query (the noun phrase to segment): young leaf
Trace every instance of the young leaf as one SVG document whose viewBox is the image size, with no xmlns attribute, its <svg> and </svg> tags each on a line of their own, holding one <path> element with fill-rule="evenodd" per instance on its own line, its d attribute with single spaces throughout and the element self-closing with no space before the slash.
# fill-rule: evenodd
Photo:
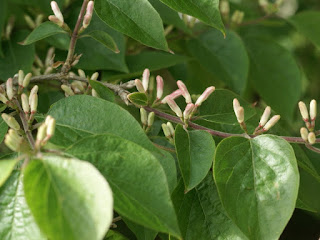
<svg viewBox="0 0 320 240">
<path fill-rule="evenodd" d="M 67 150 L 68 153 L 79 158 L 84 159 L 96 166 L 109 182 L 114 194 L 114 206 L 116 211 L 121 215 L 137 223 L 157 231 L 169 233 L 175 236 L 180 235 L 175 213 L 171 200 L 166 176 L 161 165 L 151 153 L 140 146 L 117 136 L 108 134 L 98 135 L 88 137 L 76 143 Z"/>
<path fill-rule="evenodd" d="M 49 21 L 47 22 L 45 22 L 40 25 L 30 33 L 27 37 L 21 44 L 24 45 L 28 45 L 38 41 L 44 39 L 53 35 L 64 33 L 66 34 L 68 33 L 56 24 L 53 23 Z"/>
<path fill-rule="evenodd" d="M 221 19 L 219 8 L 219 0 L 174 0 L 176 1 L 170 0 L 160 0 L 164 3 L 175 10 L 195 17 L 207 24 L 218 29 L 219 30 L 223 33 L 224 33 L 224 27 L 223 23 Z"/>
<path fill-rule="evenodd" d="M 185 188 L 184 187 L 183 181 L 180 181 L 172 196 L 173 201 L 177 212 L 179 224 L 182 234 L 183 240 L 193 240 L 197 239 L 214 240 L 223 240 L 227 239 L 238 240 L 243 240 L 247 239 L 235 224 L 231 220 L 227 215 L 220 201 L 216 187 L 214 183 L 212 173 L 209 173 L 203 181 L 196 187 L 188 193 L 184 192 Z"/>
<path fill-rule="evenodd" d="M 104 86 L 101 82 L 93 80 L 89 80 L 89 82 L 92 88 L 98 93 L 101 98 L 108 101 L 113 102 L 115 101 L 115 97 L 113 93 L 108 87 Z"/>
<path fill-rule="evenodd" d="M 168 51 L 167 43 L 164 35 L 164 31 L 162 21 L 159 15 L 149 2 L 146 0 L 132 0 L 128 1 L 124 0 L 95 0 L 95 9 L 100 18 L 113 28 L 135 39 L 148 46 L 159 49 L 163 50 Z"/>
<path fill-rule="evenodd" d="M 318 24 L 320 20 L 320 11 L 303 11 L 292 17 L 288 20 L 298 31 L 312 41 L 312 43 L 316 45 L 319 49 L 320 47 L 320 30 L 318 26 Z"/>
<path fill-rule="evenodd" d="M 85 34 L 80 37 L 90 37 L 101 43 L 111 50 L 116 53 L 118 53 L 120 52 L 116 44 L 113 39 L 108 33 L 101 31 L 93 31 Z"/>
<path fill-rule="evenodd" d="M 217 146 L 214 163 L 214 176 L 221 201 L 229 216 L 249 239 L 278 239 L 292 215 L 294 210 L 298 194 L 299 182 L 299 174 L 296 159 L 292 147 L 284 140 L 276 136 L 270 135 L 263 135 L 252 139 L 248 139 L 240 137 L 232 137 L 224 140 Z"/>
<path fill-rule="evenodd" d="M 175 132 L 175 145 L 179 164 L 182 176 L 184 181 L 185 187 L 185 191 L 189 191 L 198 185 L 205 177 L 212 166 L 215 148 L 215 143 L 211 135 L 207 132 L 198 130 L 194 131 L 186 131 L 181 125 L 177 125 Z"/>
<path fill-rule="evenodd" d="M 223 81 L 233 90 L 239 94 L 244 92 L 246 86 L 249 70 L 249 59 L 244 45 L 241 39 L 235 32 L 227 31 L 227 35 L 225 39 L 217 30 L 212 29 L 204 34 L 200 35 L 198 39 L 194 39 L 188 42 L 188 49 L 193 56 L 199 61 L 202 66 L 219 79 Z"/>
<path fill-rule="evenodd" d="M 148 105 L 148 101 L 147 96 L 145 93 L 135 92 L 136 93 L 132 93 L 128 95 L 128 99 L 134 104 L 140 106 L 146 106 Z"/>
<path fill-rule="evenodd" d="M 23 183 L 22 181 L 23 177 L 19 171 L 13 171 L 12 175 L 9 178 L 6 182 L 0 189 L 0 239 L 5 240 L 47 240 L 41 233 L 30 211 L 25 199 L 25 195 L 23 189 Z"/>
<path fill-rule="evenodd" d="M 113 199 L 111 190 L 107 182 L 99 172 L 89 163 L 75 159 L 68 159 L 56 156 L 45 155 L 42 159 L 34 159 L 30 162 L 25 170 L 24 183 L 24 189 L 26 200 L 37 223 L 42 231 L 50 239 L 89 240 L 87 239 L 99 240 L 104 237 L 113 219 Z"/>
<path fill-rule="evenodd" d="M 268 105 L 269 105 L 285 119 L 292 119 L 295 108 L 296 110 L 297 103 L 301 96 L 302 86 L 301 73 L 296 61 L 290 52 L 281 46 L 274 42 L 267 40 L 251 37 L 245 39 L 246 46 L 250 57 L 250 73 L 249 78 L 255 88 Z M 282 67 L 285 62 L 286 67 Z"/>
<path fill-rule="evenodd" d="M 2 159 L 4 160 L 0 160 L 0 187 L 2 186 L 9 177 L 14 169 L 15 166 L 17 162 L 17 159 Z"/>
</svg>

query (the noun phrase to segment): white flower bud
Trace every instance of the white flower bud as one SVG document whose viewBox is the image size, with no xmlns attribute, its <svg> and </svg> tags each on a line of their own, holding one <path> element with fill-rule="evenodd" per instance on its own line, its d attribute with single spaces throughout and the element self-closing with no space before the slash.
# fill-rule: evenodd
<svg viewBox="0 0 320 240">
<path fill-rule="evenodd" d="M 23 81 L 22 86 L 25 88 L 28 86 L 32 77 L 32 73 L 28 73 L 24 78 Z"/>
<path fill-rule="evenodd" d="M 169 129 L 167 125 L 163 123 L 162 126 L 162 127 L 165 137 L 170 138 L 171 138 L 171 134 Z"/>
<path fill-rule="evenodd" d="M 267 131 L 273 127 L 280 119 L 280 115 L 276 115 L 274 116 L 267 122 L 263 128 L 264 131 Z"/>
<path fill-rule="evenodd" d="M 100 73 L 96 72 L 91 76 L 91 80 L 97 80 L 99 76 L 99 74 Z"/>
<path fill-rule="evenodd" d="M 164 85 L 163 78 L 161 76 L 157 76 L 156 78 L 157 84 L 157 98 L 158 100 L 161 99 L 162 95 L 163 95 L 163 91 Z"/>
<path fill-rule="evenodd" d="M 136 79 L 135 82 L 136 87 L 139 92 L 141 93 L 145 93 L 145 90 L 141 81 L 142 80 Z"/>
<path fill-rule="evenodd" d="M 146 92 L 148 89 L 149 83 L 150 73 L 149 69 L 145 69 L 143 73 L 142 80 L 143 87 L 145 90 Z"/>
<path fill-rule="evenodd" d="M 29 100 L 30 105 L 31 113 L 32 114 L 34 115 L 37 111 L 38 103 L 38 94 L 36 93 L 32 95 L 31 100 L 30 102 Z"/>
<path fill-rule="evenodd" d="M 78 88 L 76 89 L 79 89 L 80 92 L 84 92 L 85 90 L 83 85 L 82 82 L 78 81 L 73 81 L 71 84 L 72 88 L 74 89 Z"/>
<path fill-rule="evenodd" d="M 240 106 L 235 113 L 237 118 L 238 123 L 242 124 L 244 121 L 244 108 Z"/>
<path fill-rule="evenodd" d="M 191 97 L 186 86 L 183 82 L 179 80 L 180 81 L 177 81 L 178 88 L 181 90 L 182 94 L 185 99 L 187 104 L 191 103 L 192 102 Z"/>
<path fill-rule="evenodd" d="M 15 118 L 5 113 L 4 112 L 1 116 L 4 121 L 6 122 L 9 127 L 15 130 L 20 130 L 20 126 L 18 122 L 17 122 Z"/>
<path fill-rule="evenodd" d="M 264 111 L 263 115 L 261 117 L 259 124 L 260 127 L 263 127 L 267 122 L 270 116 L 271 112 L 271 108 L 268 106 L 267 106 Z"/>
<path fill-rule="evenodd" d="M 19 86 L 23 87 L 23 83 L 24 79 L 25 76 L 23 71 L 21 70 L 19 70 L 18 75 L 18 82 Z"/>
<path fill-rule="evenodd" d="M 166 98 L 165 96 L 161 102 L 163 104 L 167 103 L 166 102 L 166 99 L 169 98 L 173 99 L 173 100 L 182 95 L 182 91 L 179 89 L 176 90 L 169 95 L 166 96 Z"/>
<path fill-rule="evenodd" d="M 317 104 L 316 100 L 312 100 L 310 103 L 310 117 L 311 121 L 314 121 L 316 119 L 317 111 Z"/>
<path fill-rule="evenodd" d="M 52 11 L 53 11 L 55 16 L 59 19 L 59 21 L 63 23 L 64 22 L 64 18 L 57 3 L 55 1 L 51 1 L 51 5 Z"/>
<path fill-rule="evenodd" d="M 92 1 L 90 1 L 87 6 L 86 13 L 84 17 L 83 24 L 83 28 L 86 29 L 89 25 L 91 21 L 93 13 L 94 6 L 94 2 Z"/>
<path fill-rule="evenodd" d="M 316 141 L 316 137 L 314 132 L 310 132 L 308 135 L 308 141 L 312 146 Z"/>
<path fill-rule="evenodd" d="M 150 127 L 153 125 L 155 117 L 155 113 L 154 112 L 150 112 L 148 116 L 148 119 L 147 126 Z"/>
<path fill-rule="evenodd" d="M 213 86 L 209 87 L 208 87 L 197 100 L 195 104 L 197 106 L 195 107 L 201 106 L 202 103 L 215 91 L 215 87 Z"/>
<path fill-rule="evenodd" d="M 46 125 L 47 127 L 46 132 L 47 138 L 51 138 L 54 135 L 55 129 L 56 120 L 50 116 L 49 115 L 46 119 Z"/>
<path fill-rule="evenodd" d="M 22 108 L 25 113 L 28 114 L 30 110 L 29 103 L 29 101 L 27 95 L 23 93 L 21 96 Z"/>
<path fill-rule="evenodd" d="M 61 85 L 61 89 L 69 96 L 74 96 L 75 94 L 70 86 L 66 85 L 62 84 L 64 85 Z"/>
<path fill-rule="evenodd" d="M 38 93 L 38 89 L 39 89 L 37 85 L 35 85 L 31 90 L 29 96 L 29 102 L 30 104 L 33 95 Z"/>
<path fill-rule="evenodd" d="M 174 111 L 179 118 L 182 118 L 183 114 L 182 116 L 182 112 L 180 108 L 173 99 L 169 98 L 166 98 L 166 102 L 172 110 L 173 111 Z"/>
<path fill-rule="evenodd" d="M 140 108 L 140 112 L 141 122 L 145 127 L 147 124 L 148 119 L 146 110 L 144 108 Z"/>
<path fill-rule="evenodd" d="M 11 78 L 9 78 L 6 83 L 6 91 L 9 101 L 10 99 L 11 101 L 14 96 L 13 83 L 13 79 Z"/>
<path fill-rule="evenodd" d="M 300 129 L 301 138 L 305 141 L 307 142 L 308 140 L 308 132 L 307 128 L 303 127 Z"/>
<path fill-rule="evenodd" d="M 47 130 L 47 126 L 46 124 L 42 124 L 38 129 L 37 133 L 37 137 L 36 139 L 38 144 L 40 144 L 42 140 L 43 141 L 45 139 Z"/>
<path fill-rule="evenodd" d="M 309 121 L 309 114 L 305 103 L 301 101 L 300 101 L 298 105 L 299 105 L 300 112 L 302 117 L 305 122 Z"/>
<path fill-rule="evenodd" d="M 99 97 L 99 95 L 93 88 L 92 90 L 92 96 L 95 97 Z"/>
<path fill-rule="evenodd" d="M 4 103 L 5 104 L 9 101 L 4 94 L 0 93 L 0 101 Z"/>
<path fill-rule="evenodd" d="M 86 74 L 85 73 L 82 69 L 78 69 L 78 75 L 83 78 L 86 78 Z"/>
<path fill-rule="evenodd" d="M 193 112 L 193 111 L 195 107 L 196 106 L 192 103 L 189 103 L 186 107 L 183 113 L 184 120 L 188 120 Z"/>
<path fill-rule="evenodd" d="M 175 130 L 171 122 L 167 122 L 167 126 L 169 130 L 172 137 L 175 135 Z"/>
</svg>

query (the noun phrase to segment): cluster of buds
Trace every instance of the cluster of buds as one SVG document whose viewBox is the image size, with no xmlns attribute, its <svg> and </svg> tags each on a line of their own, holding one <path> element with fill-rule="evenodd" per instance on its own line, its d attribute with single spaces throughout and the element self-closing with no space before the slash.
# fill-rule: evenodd
<svg viewBox="0 0 320 240">
<path fill-rule="evenodd" d="M 277 12 L 282 4 L 283 2 L 283 0 L 277 0 L 273 2 L 269 2 L 268 0 L 259 0 L 259 4 L 260 6 L 267 15 L 269 15 Z"/>
<path fill-rule="evenodd" d="M 85 82 L 76 80 L 69 84 L 65 84 L 61 85 L 61 89 L 65 92 L 65 96 L 67 97 L 76 95 L 77 94 L 89 94 L 91 91 L 92 96 L 98 97 L 98 96 L 97 92 L 93 89 Z M 89 77 L 87 77 L 85 73 L 82 69 L 78 69 L 78 75 L 79 77 L 84 79 L 88 79 Z M 99 74 L 100 73 L 96 72 L 90 77 L 91 80 L 97 80 L 99 76 Z M 72 76 L 76 76 L 75 73 L 71 72 L 69 74 L 72 78 Z"/>
<path fill-rule="evenodd" d="M 19 70 L 18 75 L 18 94 L 21 94 L 24 89 L 28 86 L 32 77 L 32 73 L 28 73 L 26 76 L 22 70 Z"/>
<path fill-rule="evenodd" d="M 304 121 L 307 128 L 304 128 L 304 127 L 300 129 L 301 136 L 304 141 L 310 144 L 314 144 L 316 141 L 316 136 L 314 132 L 315 127 L 315 123 L 317 114 L 317 104 L 316 100 L 312 100 L 310 103 L 310 110 L 309 112 L 306 105 L 304 102 L 300 101 L 298 105 L 300 110 L 301 115 L 303 120 Z M 309 117 L 310 115 L 310 119 Z"/>
<path fill-rule="evenodd" d="M 39 126 L 36 139 L 35 148 L 36 150 L 40 150 L 50 139 L 54 134 L 56 121 L 55 120 L 55 119 L 50 116 L 47 116 L 44 123 Z"/>
<path fill-rule="evenodd" d="M 231 21 L 231 25 L 233 26 L 240 25 L 243 21 L 244 17 L 244 13 L 243 11 L 235 10 L 233 14 L 232 13 Z"/>
<path fill-rule="evenodd" d="M 19 152 L 23 150 L 22 149 L 26 148 L 27 150 L 28 145 L 25 139 L 20 133 L 21 132 L 11 128 L 6 135 L 5 138 L 4 142 L 6 146 L 10 149 L 15 152 Z"/>
<path fill-rule="evenodd" d="M 135 83 L 137 90 L 141 93 L 145 93 L 146 95 L 149 89 L 150 91 L 149 87 L 150 75 L 150 71 L 149 69 L 145 69 L 142 76 L 142 82 L 140 79 L 136 79 L 135 82 Z"/>
<path fill-rule="evenodd" d="M 149 132 L 154 122 L 155 117 L 155 113 L 154 112 L 150 112 L 148 115 L 147 111 L 143 108 L 140 108 L 140 112 L 141 122 L 143 126 L 143 128 L 146 133 Z"/>
<path fill-rule="evenodd" d="M 32 71 L 35 76 L 43 74 L 46 75 L 52 73 L 55 67 L 54 61 L 55 53 L 55 49 L 56 48 L 52 47 L 48 49 L 45 61 L 42 61 L 36 54 L 34 64 L 32 67 Z"/>
<path fill-rule="evenodd" d="M 167 122 L 167 124 L 163 123 L 162 125 L 162 129 L 166 138 L 168 139 L 170 143 L 174 144 L 174 139 L 175 131 L 173 126 L 171 122 Z"/>
<path fill-rule="evenodd" d="M 264 111 L 264 112 L 261 117 L 260 120 L 258 127 L 255 129 L 254 134 L 257 135 L 264 133 L 271 129 L 280 119 L 280 115 L 276 115 L 269 119 L 271 114 L 271 107 L 267 106 Z M 244 114 L 244 108 L 241 106 L 239 101 L 235 98 L 233 101 L 233 108 L 238 122 L 241 128 L 247 133 L 247 128 L 244 119 L 245 119 Z"/>
<path fill-rule="evenodd" d="M 34 119 L 34 117 L 37 111 L 38 103 L 38 87 L 36 84 L 31 90 L 29 96 L 29 98 L 25 93 L 21 94 L 21 98 L 22 108 L 27 118 L 29 123 L 32 123 Z"/>
<path fill-rule="evenodd" d="M 43 22 L 44 16 L 43 14 L 39 14 L 34 20 L 28 15 L 24 15 L 24 18 L 27 24 L 31 29 L 35 29 L 37 27 Z"/>
</svg>

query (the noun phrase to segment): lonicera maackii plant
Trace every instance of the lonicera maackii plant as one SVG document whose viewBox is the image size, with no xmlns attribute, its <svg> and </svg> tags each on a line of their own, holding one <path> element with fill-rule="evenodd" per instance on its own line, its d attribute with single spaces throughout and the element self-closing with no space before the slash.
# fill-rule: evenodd
<svg viewBox="0 0 320 240">
<path fill-rule="evenodd" d="M 27 9 L 22 20 L 31 33 L 16 33 L 15 18 L 9 7 L 21 3 L 0 3 L 0 8 L 9 12 L 3 35 L 6 66 L 0 59 L 0 78 L 5 80 L 0 87 L 0 143 L 0 239 L 64 240 L 137 239 L 279 239 L 296 208 L 319 214 L 320 206 L 315 199 L 320 188 L 320 177 L 315 163 L 308 156 L 318 156 L 317 101 L 311 99 L 309 107 L 296 97 L 296 80 L 298 67 L 288 51 L 278 44 L 250 37 L 250 28 L 264 21 L 286 21 L 308 36 L 310 31 L 304 30 L 310 13 L 294 16 L 287 16 L 295 5 L 282 1 L 259 1 L 256 5 L 264 15 L 254 20 L 246 20 L 246 11 L 235 3 L 222 0 L 205 1 L 135 0 L 49 1 L 44 7 L 30 4 L 34 9 Z M 305 126 L 301 128 L 301 121 L 289 123 L 287 113 L 293 115 L 294 109 L 299 109 Z M 176 80 L 175 74 L 181 69 L 193 72 L 192 79 Z M 250 75 L 240 68 L 248 67 L 251 60 Z M 320 19 L 320 13 L 313 12 L 311 17 Z M 44 21 L 49 8 L 54 13 Z M 284 61 L 288 61 L 288 67 L 278 67 Z M 254 94 L 258 94 L 262 97 L 255 103 Z M 279 71 L 276 76 L 271 71 L 273 67 Z M 169 52 L 151 51 L 149 47 Z M 205 84 L 209 78 L 214 84 Z M 319 39 L 312 37 L 313 41 L 320 43 Z M 10 50 L 13 57 L 6 57 Z M 247 78 L 254 76 L 247 84 Z M 255 81 L 254 87 L 248 84 Z"/>
</svg>

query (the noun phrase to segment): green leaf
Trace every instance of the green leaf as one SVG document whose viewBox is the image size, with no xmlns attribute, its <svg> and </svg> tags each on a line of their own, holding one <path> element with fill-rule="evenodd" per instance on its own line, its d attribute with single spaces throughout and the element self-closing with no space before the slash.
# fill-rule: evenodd
<svg viewBox="0 0 320 240">
<path fill-rule="evenodd" d="M 35 222 L 33 217 L 29 209 L 25 199 L 25 195 L 23 189 L 23 183 L 22 179 L 23 177 L 20 173 L 20 171 L 13 171 L 12 175 L 9 178 L 6 182 L 0 189 L 0 240 L 43 240 L 47 239 L 41 234 L 39 229 Z"/>
<path fill-rule="evenodd" d="M 219 0 L 174 0 L 176 1 L 170 0 L 160 0 L 164 3 L 176 11 L 184 13 L 195 17 L 207 24 L 218 29 L 219 30 L 223 33 L 224 33 L 224 27 L 223 23 L 221 19 L 219 8 Z"/>
<path fill-rule="evenodd" d="M 128 95 L 128 99 L 134 104 L 140 106 L 147 106 L 148 104 L 148 99 L 146 94 L 145 93 L 135 92 L 133 93 L 132 93 Z"/>
<path fill-rule="evenodd" d="M 2 143 L 2 141 L 3 141 L 6 134 L 8 130 L 8 126 L 4 121 L 0 115 L 0 143 Z"/>
<path fill-rule="evenodd" d="M 126 61 L 129 69 L 129 73 L 124 74 L 115 72 L 104 72 L 103 76 L 103 80 L 109 81 L 126 78 L 132 78 L 136 77 L 141 76 L 142 72 L 147 68 L 151 71 L 159 70 L 173 66 L 178 64 L 183 63 L 189 60 L 189 58 L 185 56 L 167 53 L 162 52 L 150 51 L 145 51 L 139 54 L 127 56 Z"/>
<path fill-rule="evenodd" d="M 150 229 L 146 228 L 131 221 L 127 219 L 125 219 L 121 218 L 123 219 L 125 223 L 128 227 L 135 235 L 137 239 L 138 240 L 153 240 L 156 238 L 157 234 L 158 233 Z"/>
<path fill-rule="evenodd" d="M 9 177 L 14 169 L 14 168 L 17 163 L 17 159 L 2 159 L 4 160 L 0 160 L 0 187 L 2 186 Z"/>
<path fill-rule="evenodd" d="M 151 47 L 163 50 L 168 51 L 167 43 L 164 35 L 164 31 L 162 21 L 159 15 L 149 2 L 146 0 L 132 0 L 128 1 L 124 0 L 97 0 L 95 3 L 95 9 L 100 18 L 104 21 L 110 26 L 118 31 L 123 33 L 144 44 Z"/>
<path fill-rule="evenodd" d="M 102 83 L 98 81 L 93 80 L 89 80 L 89 82 L 91 86 L 98 94 L 101 98 L 108 101 L 113 102 L 115 101 L 115 97 L 112 91 Z"/>
<path fill-rule="evenodd" d="M 276 43 L 271 41 L 255 38 L 246 38 L 245 41 L 250 58 L 250 80 L 257 91 L 267 104 L 269 105 L 284 118 L 288 120 L 292 119 L 295 110 L 302 91 L 302 83 L 300 70 L 294 58 L 290 52 Z"/>
<path fill-rule="evenodd" d="M 174 188 L 177 182 L 175 163 L 173 157 L 168 153 L 157 149 L 148 138 L 135 118 L 127 111 L 115 104 L 104 100 L 88 96 L 73 96 L 61 100 L 53 105 L 48 113 L 50 115 L 56 119 L 56 133 L 50 142 L 62 147 L 67 147 L 87 136 L 98 134 L 108 133 L 116 135 L 138 144 L 139 145 L 152 152 L 155 157 L 159 160 L 167 175 L 170 189 Z"/>
<path fill-rule="evenodd" d="M 287 20 L 298 30 L 298 31 L 309 39 L 310 39 L 312 43 L 316 45 L 319 49 L 320 47 L 320 30 L 318 26 L 320 24 L 318 24 L 320 20 L 320 11 L 303 11 L 294 16 Z"/>
<path fill-rule="evenodd" d="M 227 35 L 225 39 L 217 30 L 212 29 L 204 34 L 200 35 L 198 39 L 194 39 L 188 42 L 188 51 L 199 61 L 202 66 L 219 79 L 225 82 L 231 89 L 240 94 L 245 90 L 249 71 L 249 59 L 244 44 L 238 35 L 232 31 L 226 31 Z"/>
<path fill-rule="evenodd" d="M 3 52 L 5 57 L 0 59 L 0 79 L 6 80 L 10 77 L 13 77 L 19 70 L 23 70 L 25 73 L 30 72 L 34 61 L 35 49 L 34 45 L 26 46 L 22 46 L 17 42 L 20 42 L 26 37 L 27 33 L 26 31 L 20 31 L 16 32 L 14 31 L 10 41 L 3 41 Z"/>
<path fill-rule="evenodd" d="M 2 33 L 5 23 L 7 10 L 7 0 L 3 0 L 1 1 L 0 2 L 0 33 Z M 5 56 L 3 54 L 2 48 L 1 37 L 0 40 L 0 57 L 1 57 Z"/>
<path fill-rule="evenodd" d="M 67 150 L 68 153 L 79 158 L 87 160 L 97 167 L 109 182 L 114 194 L 114 206 L 116 211 L 121 215 L 137 223 L 160 232 L 166 232 L 178 236 L 180 235 L 175 213 L 171 200 L 166 176 L 161 165 L 153 155 L 149 151 L 134 143 L 110 134 L 97 135 L 86 138 L 76 143 Z"/>
<path fill-rule="evenodd" d="M 227 124 L 234 125 L 234 124 L 238 125 L 238 124 L 233 108 L 233 99 L 236 98 L 238 99 L 242 107 L 244 107 L 245 113 L 245 120 L 249 119 L 255 114 L 255 110 L 240 96 L 228 90 L 219 89 L 214 91 L 211 95 L 199 108 L 200 120 L 204 120 L 207 122 Z"/>
<path fill-rule="evenodd" d="M 183 181 L 180 181 L 172 196 L 173 201 L 177 212 L 179 223 L 183 239 L 188 240 L 202 239 L 209 240 L 223 240 L 227 239 L 234 240 L 243 240 L 247 239 L 227 215 L 220 201 L 216 187 L 213 180 L 212 174 L 208 174 L 206 178 L 196 187 L 185 195 Z"/>
<path fill-rule="evenodd" d="M 33 215 L 41 230 L 50 239 L 62 240 L 67 239 L 86 240 L 90 239 L 95 240 L 99 240 L 104 237 L 113 219 L 113 199 L 111 190 L 107 182 L 99 172 L 90 163 L 74 159 L 70 159 L 54 156 L 45 155 L 42 159 L 34 159 L 30 162 L 25 170 L 24 185 L 25 197 Z"/>
<path fill-rule="evenodd" d="M 116 44 L 113 39 L 108 33 L 101 31 L 94 31 L 87 33 L 81 36 L 82 37 L 90 37 L 101 43 L 111 50 L 116 53 L 118 53 L 120 52 Z"/>
<path fill-rule="evenodd" d="M 182 125 L 177 125 L 175 132 L 175 145 L 179 164 L 182 176 L 184 181 L 185 187 L 185 192 L 189 191 L 198 185 L 205 177 L 212 166 L 213 159 L 215 150 L 215 143 L 212 137 L 208 132 L 200 130 L 192 131 L 188 131 L 184 129 Z"/>
<path fill-rule="evenodd" d="M 105 240 L 128 240 L 128 238 L 127 238 L 121 234 L 115 231 L 111 230 L 109 230 L 105 238 Z"/>
<path fill-rule="evenodd" d="M 248 139 L 240 137 L 232 137 L 221 141 L 216 150 L 214 165 L 214 176 L 221 201 L 229 216 L 249 239 L 278 239 L 292 215 L 294 210 L 298 194 L 299 182 L 299 176 L 296 159 L 292 147 L 284 140 L 276 136 L 270 135 L 263 135 L 252 139 Z"/>
<path fill-rule="evenodd" d="M 30 33 L 26 39 L 20 44 L 24 45 L 28 45 L 38 41 L 44 39 L 53 35 L 64 33 L 67 34 L 67 32 L 57 25 L 49 21 L 45 22 L 40 25 Z"/>
</svg>

